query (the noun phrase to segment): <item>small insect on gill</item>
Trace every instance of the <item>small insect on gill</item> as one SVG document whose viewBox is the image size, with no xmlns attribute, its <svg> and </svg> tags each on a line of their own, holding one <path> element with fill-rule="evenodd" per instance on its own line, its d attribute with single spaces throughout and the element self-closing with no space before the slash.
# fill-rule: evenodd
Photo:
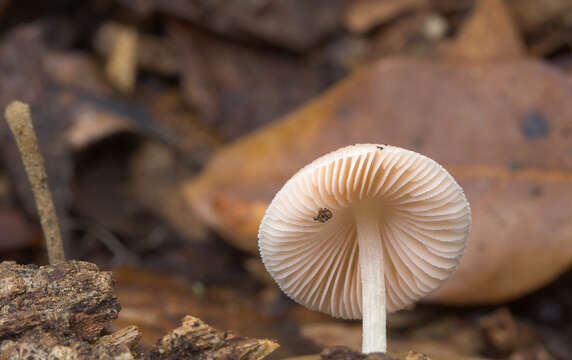
<svg viewBox="0 0 572 360">
<path fill-rule="evenodd" d="M 324 223 L 330 219 L 331 217 L 332 219 L 333 214 L 331 210 L 327 208 L 320 208 L 316 217 L 315 217 L 312 219 L 318 222 Z"/>
</svg>

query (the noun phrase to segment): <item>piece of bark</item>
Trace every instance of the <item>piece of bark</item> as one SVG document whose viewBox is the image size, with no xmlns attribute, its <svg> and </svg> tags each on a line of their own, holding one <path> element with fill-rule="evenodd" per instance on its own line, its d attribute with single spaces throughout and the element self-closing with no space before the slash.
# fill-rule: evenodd
<svg viewBox="0 0 572 360">
<path fill-rule="evenodd" d="M 136 346 L 140 336 L 138 329 L 132 326 L 103 337 L 95 343 L 78 339 L 72 336 L 54 335 L 54 333 L 36 329 L 27 333 L 16 340 L 5 340 L 0 345 L 0 360 L 56 360 L 54 359 L 67 360 L 98 359 L 103 360 L 127 360 L 140 358 Z"/>
<path fill-rule="evenodd" d="M 112 320 L 116 319 L 120 306 L 113 290 L 114 283 L 110 272 L 100 272 L 97 266 L 88 262 L 70 261 L 71 262 L 39 267 L 31 265 L 18 265 L 13 262 L 0 262 L 0 360 L 17 359 L 63 359 L 70 360 L 91 358 L 125 360 L 135 358 L 137 352 L 132 352 L 138 343 L 140 336 L 138 328 L 131 326 L 109 335 L 101 336 Z"/>
<path fill-rule="evenodd" d="M 113 290 L 113 280 L 110 273 L 99 271 L 96 265 L 87 262 L 71 261 L 71 262 L 48 266 L 18 265 L 13 262 L 4 262 L 0 264 L 0 338 L 14 337 L 38 327 L 51 330 L 59 334 L 70 333 L 82 340 L 92 341 L 98 338 L 101 332 L 112 320 L 117 318 L 120 307 Z"/>
<path fill-rule="evenodd" d="M 127 345 L 130 347 L 137 344 L 140 341 L 141 335 L 137 327 L 131 325 L 117 331 L 109 335 L 102 336 L 101 338 L 97 340 L 97 345 L 108 346 L 116 346 Z"/>
<path fill-rule="evenodd" d="M 186 316 L 183 320 L 181 326 L 162 338 L 151 352 L 150 358 L 153 360 L 172 359 L 197 358 L 208 360 L 227 359 L 254 360 L 263 359 L 280 346 L 278 344 L 269 340 L 262 340 L 254 339 L 238 336 L 230 332 L 225 332 L 219 331 L 211 327 L 199 319 L 191 316 Z"/>
</svg>

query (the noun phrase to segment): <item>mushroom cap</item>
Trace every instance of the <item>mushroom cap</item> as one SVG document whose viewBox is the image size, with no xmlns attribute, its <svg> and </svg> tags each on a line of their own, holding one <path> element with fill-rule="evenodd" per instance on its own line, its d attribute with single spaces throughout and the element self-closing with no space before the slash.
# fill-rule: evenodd
<svg viewBox="0 0 572 360">
<path fill-rule="evenodd" d="M 466 247 L 471 225 L 470 207 L 463 190 L 446 170 L 432 159 L 412 151 L 388 145 L 360 144 L 345 147 L 318 158 L 295 174 L 276 195 L 267 210 L 259 228 L 259 248 L 265 267 L 280 287 L 289 297 L 308 308 L 346 319 L 361 319 L 361 296 L 362 292 L 357 233 L 352 206 L 367 201 L 379 207 L 379 228 L 382 242 L 387 311 L 393 312 L 409 305 L 438 288 L 455 270 Z"/>
</svg>

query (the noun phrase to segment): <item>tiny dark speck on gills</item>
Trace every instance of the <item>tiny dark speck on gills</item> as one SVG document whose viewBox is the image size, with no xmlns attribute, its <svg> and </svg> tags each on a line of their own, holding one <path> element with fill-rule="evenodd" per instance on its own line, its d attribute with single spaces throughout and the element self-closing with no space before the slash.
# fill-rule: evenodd
<svg viewBox="0 0 572 360">
<path fill-rule="evenodd" d="M 316 221 L 322 223 L 324 223 L 330 219 L 331 217 L 332 219 L 333 214 L 331 210 L 326 208 L 320 208 L 316 217 L 313 218 L 315 222 Z"/>
</svg>

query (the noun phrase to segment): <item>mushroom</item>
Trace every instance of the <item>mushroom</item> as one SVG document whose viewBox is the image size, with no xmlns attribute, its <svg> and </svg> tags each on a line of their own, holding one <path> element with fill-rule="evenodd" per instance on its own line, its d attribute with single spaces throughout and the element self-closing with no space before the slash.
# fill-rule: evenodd
<svg viewBox="0 0 572 360">
<path fill-rule="evenodd" d="M 386 311 L 393 312 L 412 304 L 436 289 L 454 272 L 465 250 L 471 226 L 471 217 L 469 204 L 462 189 L 445 169 L 433 160 L 412 151 L 388 145 L 359 144 L 342 148 L 319 158 L 297 172 L 276 195 L 267 209 L 259 229 L 259 248 L 264 265 L 279 286 L 289 297 L 308 308 L 346 319 L 363 319 L 363 353 L 386 352 Z"/>
</svg>

